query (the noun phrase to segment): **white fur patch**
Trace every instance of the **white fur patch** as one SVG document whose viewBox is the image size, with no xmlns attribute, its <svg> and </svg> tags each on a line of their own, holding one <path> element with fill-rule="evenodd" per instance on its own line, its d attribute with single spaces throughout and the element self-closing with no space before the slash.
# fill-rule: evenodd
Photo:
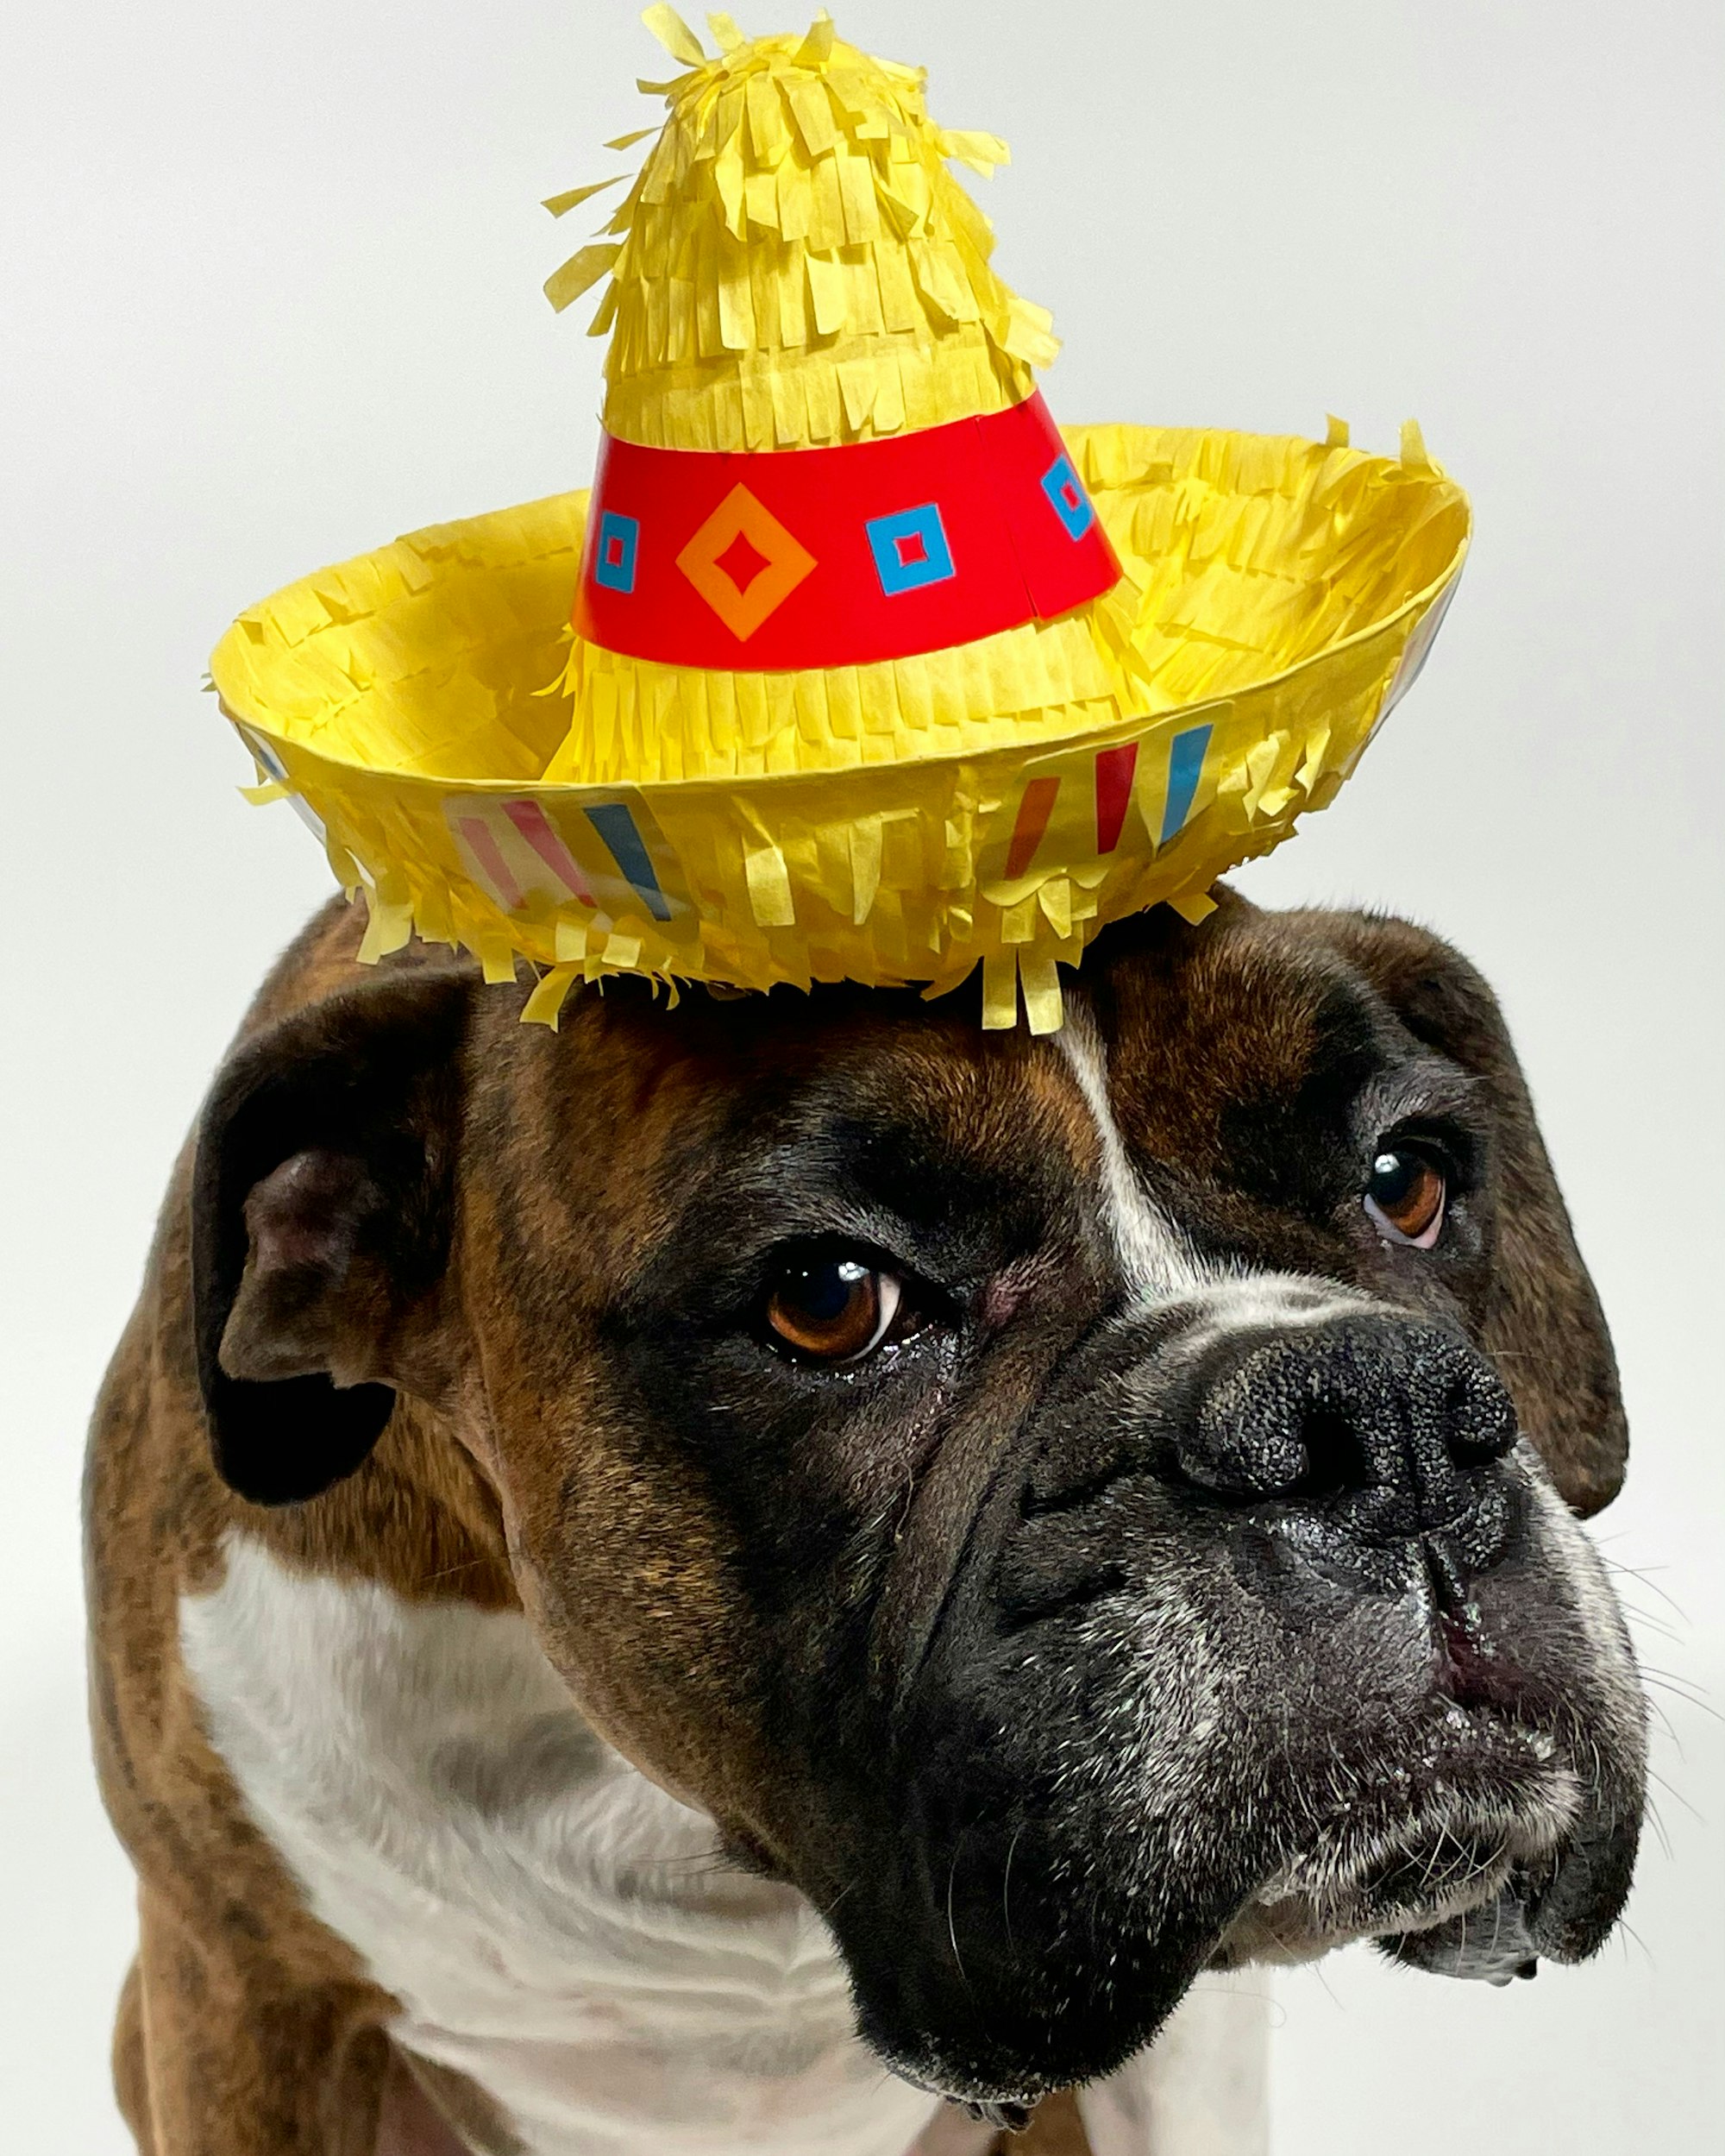
<svg viewBox="0 0 1725 2156">
<path fill-rule="evenodd" d="M 317 1919 L 351 1945 L 403 2009 L 391 2033 L 404 2048 L 468 2076 L 500 2108 L 530 2156 L 978 2156 L 993 2135 L 888 2074 L 854 2036 L 846 1977 L 828 1933 L 800 1895 L 743 1875 L 717 1857 L 712 1821 L 666 1795 L 590 1732 L 519 1616 L 455 1604 L 411 1605 L 376 1584 L 345 1583 L 289 1569 L 254 1541 L 231 1536 L 223 1584 L 180 1605 L 181 1649 L 213 1744 Z M 1218 2009 L 1201 1984 L 1162 2042 L 1083 2098 L 1099 2156 L 1251 2156 L 1261 2148 L 1265 2020 L 1254 2002 Z M 1234 2123 L 1236 2139 L 1214 2139 L 1218 2115 Z"/>
<path fill-rule="evenodd" d="M 903 2156 L 934 2111 L 933 2099 L 889 2076 L 854 2036 L 846 1977 L 826 1929 L 796 1891 L 755 1880 L 718 1859 L 712 1822 L 661 1792 L 590 1732 L 518 1614 L 406 1602 L 379 1587 L 292 1572 L 255 1542 L 231 1537 L 223 1585 L 181 1604 L 181 1644 L 213 1744 L 320 1921 L 351 1945 L 403 2009 L 392 2033 L 405 2048 L 470 2077 L 500 2106 L 531 2156 L 742 2156 L 742 2152 Z"/>
<path fill-rule="evenodd" d="M 1269 2156 L 1269 1993 L 1262 1977 L 1200 1977 L 1154 2047 L 1117 2074 L 1080 2093 L 1079 2105 L 1093 2156 Z"/>
</svg>

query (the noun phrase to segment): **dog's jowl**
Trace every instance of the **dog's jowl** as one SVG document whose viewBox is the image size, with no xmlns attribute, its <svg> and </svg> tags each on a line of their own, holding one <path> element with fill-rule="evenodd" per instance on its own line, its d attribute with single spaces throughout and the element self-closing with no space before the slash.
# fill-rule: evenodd
<svg viewBox="0 0 1725 2156">
<path fill-rule="evenodd" d="M 1614 1493 L 1626 1444 L 1610 1350 L 1501 1019 L 1478 977 L 1425 933 L 1361 915 L 1267 915 L 1229 899 L 1202 927 L 1141 916 L 1101 940 L 1053 1038 L 984 1033 L 962 1005 L 864 989 L 657 1003 L 635 981 L 572 1001 L 558 1033 L 517 1023 L 522 997 L 417 946 L 369 973 L 352 965 L 361 924 L 339 904 L 317 921 L 267 984 L 210 1098 L 98 1413 L 90 1480 L 97 1744 L 108 1803 L 141 1874 L 141 1940 L 116 2037 L 117 2083 L 140 2147 L 158 2156 L 779 2150 L 875 2156 L 977 2145 L 1039 2105 L 1028 2146 L 1102 2147 L 1110 2095 L 1204 1971 L 1306 1957 L 1360 1937 L 1423 1969 L 1501 1979 L 1597 1948 L 1627 1894 L 1642 1802 L 1642 1707 L 1621 1619 L 1578 1518 Z"/>
</svg>

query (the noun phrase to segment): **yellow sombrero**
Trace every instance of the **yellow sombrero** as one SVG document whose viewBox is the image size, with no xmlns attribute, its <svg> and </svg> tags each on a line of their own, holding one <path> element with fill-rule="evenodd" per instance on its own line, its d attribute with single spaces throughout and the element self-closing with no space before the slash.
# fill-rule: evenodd
<svg viewBox="0 0 1725 2156">
<path fill-rule="evenodd" d="M 609 273 L 593 333 L 610 333 L 604 441 L 594 487 L 423 531 L 295 584 L 241 616 L 212 657 L 213 683 L 260 767 L 256 798 L 290 794 L 324 839 L 336 876 L 369 898 L 368 959 L 420 935 L 470 947 L 492 980 L 543 969 L 525 1015 L 553 1021 L 572 984 L 621 971 L 754 988 L 841 979 L 951 989 L 982 965 L 985 1025 L 1059 1026 L 1059 975 L 1106 921 L 1164 901 L 1197 920 L 1217 875 L 1284 838 L 1302 809 L 1325 806 L 1423 659 L 1464 560 L 1469 507 L 1408 425 L 1398 460 L 1354 452 L 1338 421 L 1325 442 L 1113 424 L 1056 431 L 1032 380 L 1057 349 L 1045 314 L 1012 293 L 989 267 L 992 233 L 946 160 L 988 172 L 1007 154 L 997 138 L 939 129 L 925 112 L 922 72 L 864 55 L 820 16 L 806 35 L 745 40 L 727 16 L 711 16 L 716 58 L 662 5 L 644 18 L 686 72 L 659 85 L 670 112 L 600 243 L 582 248 L 546 286 L 560 309 Z M 612 181 L 552 199 L 560 216 Z"/>
</svg>

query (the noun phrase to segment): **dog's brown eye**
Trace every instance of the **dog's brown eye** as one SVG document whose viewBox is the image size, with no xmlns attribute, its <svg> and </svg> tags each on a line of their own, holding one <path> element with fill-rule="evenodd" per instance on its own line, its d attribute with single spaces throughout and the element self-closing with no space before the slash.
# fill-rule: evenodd
<svg viewBox="0 0 1725 2156">
<path fill-rule="evenodd" d="M 1389 1239 L 1422 1248 L 1433 1248 L 1444 1224 L 1449 1184 L 1441 1166 L 1420 1148 L 1404 1145 L 1381 1152 L 1374 1160 L 1364 1200 L 1365 1210 Z"/>
<path fill-rule="evenodd" d="M 900 1311 L 903 1291 L 897 1278 L 855 1258 L 818 1258 L 788 1267 L 780 1275 L 767 1304 L 767 1318 L 775 1335 L 802 1357 L 829 1363 L 857 1361 L 881 1342 Z"/>
</svg>

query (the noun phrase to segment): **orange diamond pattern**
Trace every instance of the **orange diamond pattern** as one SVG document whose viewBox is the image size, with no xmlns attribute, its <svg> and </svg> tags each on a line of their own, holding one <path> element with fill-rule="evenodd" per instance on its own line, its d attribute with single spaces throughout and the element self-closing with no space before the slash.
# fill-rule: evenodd
<svg viewBox="0 0 1725 2156">
<path fill-rule="evenodd" d="M 812 571 L 817 560 L 740 481 L 706 520 L 676 557 L 679 568 L 740 643 L 745 642 Z M 741 588 L 720 562 L 741 535 L 763 563 Z"/>
</svg>

